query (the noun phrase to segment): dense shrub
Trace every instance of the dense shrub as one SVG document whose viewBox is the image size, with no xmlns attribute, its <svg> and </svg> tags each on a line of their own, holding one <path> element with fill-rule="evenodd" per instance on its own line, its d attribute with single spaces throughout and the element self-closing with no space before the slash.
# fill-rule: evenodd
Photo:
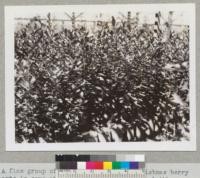
<svg viewBox="0 0 200 178">
<path fill-rule="evenodd" d="M 39 18 L 35 18 L 15 32 L 15 84 L 16 142 L 64 142 L 87 141 L 145 141 L 149 140 L 160 141 L 169 140 L 176 141 L 184 139 L 188 141 L 189 125 L 189 101 L 188 97 L 189 87 L 189 32 L 187 28 L 180 33 L 172 31 L 169 39 L 163 43 L 163 33 L 156 35 L 151 26 L 136 27 L 131 29 L 122 24 L 114 27 L 104 26 L 92 34 L 84 27 L 76 28 L 71 30 L 67 29 L 63 29 L 59 31 L 55 30 L 50 23 L 42 22 Z"/>
</svg>

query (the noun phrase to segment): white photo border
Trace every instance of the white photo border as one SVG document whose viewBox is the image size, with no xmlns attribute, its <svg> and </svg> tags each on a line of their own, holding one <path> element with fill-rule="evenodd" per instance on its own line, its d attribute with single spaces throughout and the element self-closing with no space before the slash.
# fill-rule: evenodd
<svg viewBox="0 0 200 178">
<path fill-rule="evenodd" d="M 196 63 L 196 45 L 195 41 L 196 31 L 195 21 L 196 23 L 195 14 L 195 3 L 180 3 L 178 4 L 117 4 L 95 5 L 68 5 L 46 6 L 6 6 L 5 9 L 5 115 L 6 123 L 5 121 L 6 139 L 6 151 L 195 151 L 196 149 Z M 85 142 L 77 143 L 15 143 L 15 119 L 14 80 L 14 18 L 17 13 L 24 13 L 32 11 L 37 13 L 46 11 L 47 12 L 66 11 L 67 9 L 76 10 L 81 10 L 94 9 L 99 8 L 106 10 L 113 9 L 113 8 L 118 10 L 126 8 L 128 12 L 129 9 L 137 11 L 137 10 L 141 11 L 160 11 L 165 10 L 173 11 L 180 10 L 188 12 L 190 15 L 188 16 L 190 24 L 190 40 L 189 44 L 190 48 L 190 59 L 189 64 L 190 68 L 189 72 L 190 86 L 189 92 L 190 100 L 190 132 L 191 136 L 190 141 L 186 141 L 148 142 L 129 142 L 107 143 L 109 142 L 101 143 L 89 143 Z"/>
</svg>

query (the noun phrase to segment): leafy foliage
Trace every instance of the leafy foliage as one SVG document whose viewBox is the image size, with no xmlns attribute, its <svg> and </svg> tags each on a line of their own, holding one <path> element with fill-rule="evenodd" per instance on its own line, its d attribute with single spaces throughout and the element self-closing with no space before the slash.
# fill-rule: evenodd
<svg viewBox="0 0 200 178">
<path fill-rule="evenodd" d="M 180 33 L 172 31 L 171 36 L 168 41 L 162 42 L 162 34 L 154 37 L 154 31 L 150 26 L 136 27 L 132 29 L 128 28 L 122 24 L 113 28 L 104 26 L 96 32 L 92 34 L 88 32 L 86 28 L 82 27 L 70 30 L 68 29 L 63 29 L 58 32 L 54 28 L 50 22 L 43 22 L 38 18 L 34 18 L 22 28 L 15 32 L 15 86 L 16 142 L 51 142 L 106 141 L 110 142 L 117 141 L 143 141 L 152 140 L 157 141 L 170 140 L 175 141 L 184 139 L 189 140 L 189 101 L 188 97 L 189 87 L 189 30 L 184 30 Z"/>
</svg>

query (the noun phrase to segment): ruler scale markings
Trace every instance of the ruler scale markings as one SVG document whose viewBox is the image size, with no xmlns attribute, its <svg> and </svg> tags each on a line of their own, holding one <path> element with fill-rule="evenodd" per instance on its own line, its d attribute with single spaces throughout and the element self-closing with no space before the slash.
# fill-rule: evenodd
<svg viewBox="0 0 200 178">
<path fill-rule="evenodd" d="M 74 171 L 62 171 L 60 170 L 56 172 L 57 178 L 144 178 L 144 174 L 141 170 L 139 171 L 136 170 L 132 171 L 127 171 L 123 170 L 119 171 L 87 171 L 89 170 L 81 171 L 78 170 Z"/>
</svg>

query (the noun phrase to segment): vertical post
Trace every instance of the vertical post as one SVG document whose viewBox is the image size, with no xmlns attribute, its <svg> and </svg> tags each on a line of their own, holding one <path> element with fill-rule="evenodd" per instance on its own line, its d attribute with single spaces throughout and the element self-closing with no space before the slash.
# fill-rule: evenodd
<svg viewBox="0 0 200 178">
<path fill-rule="evenodd" d="M 62 30 L 64 30 L 64 22 L 65 24 L 64 20 L 61 21 L 62 25 Z"/>
<path fill-rule="evenodd" d="M 75 15 L 75 11 L 74 13 L 73 11 L 71 20 L 72 22 L 72 27 L 74 30 L 75 26 L 75 22 L 76 18 Z"/>
<path fill-rule="evenodd" d="M 165 24 L 165 29 L 163 37 L 163 41 L 166 42 L 171 38 L 172 25 L 173 21 L 173 11 L 170 11 L 168 15 L 168 19 L 166 23 Z"/>
<path fill-rule="evenodd" d="M 171 11 L 170 10 L 168 17 L 168 23 L 171 31 L 171 29 L 173 21 L 173 13 L 175 12 Z"/>
<path fill-rule="evenodd" d="M 112 27 L 114 30 L 116 23 L 116 21 L 113 15 L 112 18 Z"/>
<path fill-rule="evenodd" d="M 51 19 L 51 15 L 52 14 L 48 13 L 47 18 L 47 22 L 51 30 L 52 24 Z"/>
<path fill-rule="evenodd" d="M 134 28 L 138 26 L 139 24 L 139 12 L 137 12 L 135 16 L 132 18 L 131 23 L 134 27 Z"/>
<path fill-rule="evenodd" d="M 128 11 L 127 20 L 127 24 L 129 31 L 131 28 L 131 13 L 132 12 Z"/>
<path fill-rule="evenodd" d="M 156 19 L 155 24 L 155 30 L 154 28 L 155 34 L 156 32 L 158 36 L 159 35 L 162 33 L 160 26 L 161 24 L 160 19 L 161 21 L 160 17 L 161 19 L 161 13 L 159 12 L 155 14 Z"/>
<path fill-rule="evenodd" d="M 139 23 L 139 12 L 138 13 L 137 11 L 135 20 L 137 27 Z"/>
</svg>

